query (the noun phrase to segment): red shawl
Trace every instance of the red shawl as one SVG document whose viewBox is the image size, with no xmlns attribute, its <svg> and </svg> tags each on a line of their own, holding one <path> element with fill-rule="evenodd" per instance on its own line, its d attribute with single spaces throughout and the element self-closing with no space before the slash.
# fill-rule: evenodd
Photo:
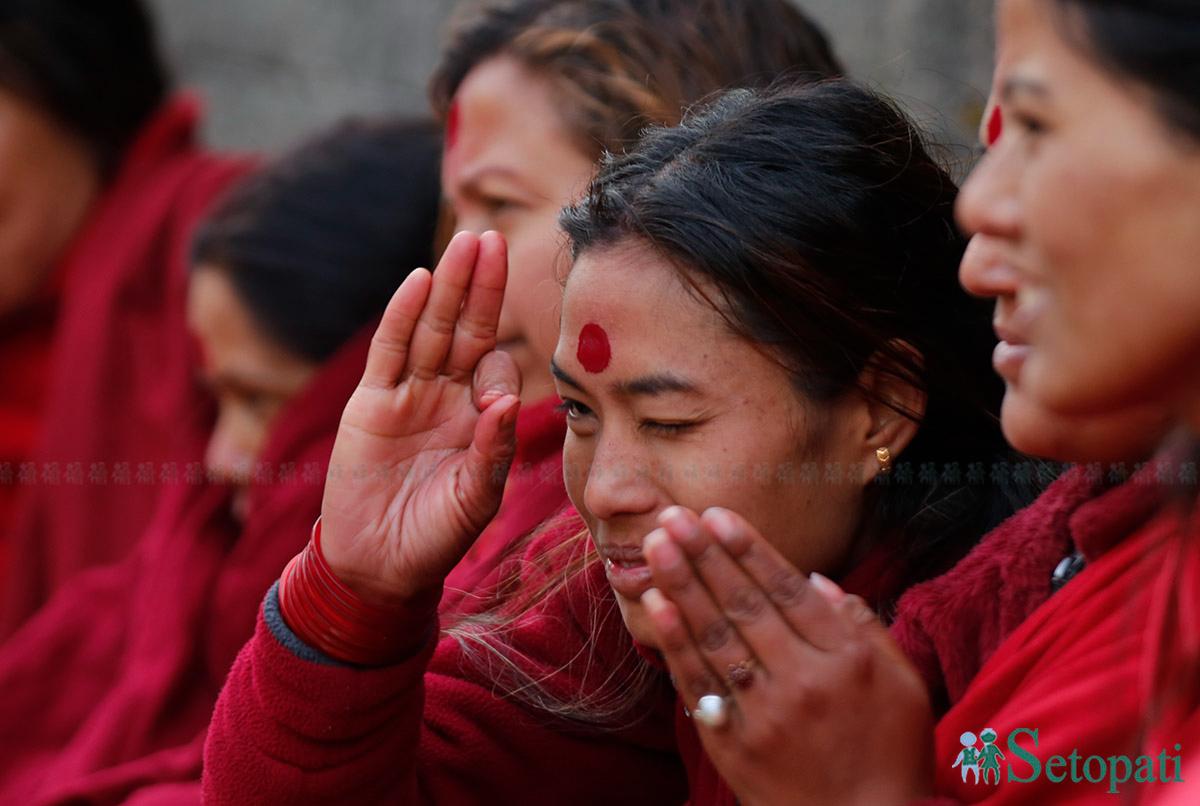
<svg viewBox="0 0 1200 806">
<path fill-rule="evenodd" d="M 150 121 L 131 148 L 117 176 L 91 214 L 60 267 L 63 289 L 39 445 L 31 458 L 36 464 L 36 483 L 24 489 L 9 544 L 10 556 L 17 557 L 0 589 L 0 639 L 10 634 L 76 572 L 125 557 L 149 522 L 162 490 L 161 482 L 183 474 L 187 463 L 200 461 L 211 415 L 210 403 L 197 387 L 185 323 L 186 262 L 193 227 L 215 196 L 249 166 L 246 162 L 218 158 L 201 151 L 195 140 L 199 105 L 183 96 L 170 102 Z"/>
<path fill-rule="evenodd" d="M 0 688 L 9 695 L 0 703 L 0 802 L 51 804 L 84 797 L 91 804 L 198 802 L 201 753 L 212 707 L 233 658 L 253 633 L 255 614 L 265 592 L 287 562 L 304 545 L 319 511 L 327 461 L 342 411 L 360 378 L 373 326 L 366 329 L 327 363 L 299 397 L 290 402 L 273 428 L 248 500 L 249 518 L 240 533 L 228 517 L 229 490 L 188 482 L 171 488 L 139 549 L 121 564 L 80 575 L 0 651 Z M 563 420 L 550 406 L 534 406 L 517 426 L 525 439 L 503 505 L 513 523 L 540 522 L 551 497 L 557 510 L 565 498 L 560 473 Z M 489 562 L 499 562 L 499 550 L 519 535 L 490 529 Z"/>
<path fill-rule="evenodd" d="M 252 633 L 257 605 L 287 560 L 301 548 L 319 511 L 325 470 L 341 413 L 361 374 L 371 333 L 365 331 L 323 367 L 308 388 L 289 404 L 272 430 L 248 504 L 250 515 L 241 532 L 228 516 L 230 490 L 191 478 L 168 488 L 154 521 L 135 552 L 119 564 L 79 575 L 0 650 L 0 731 L 0 803 L 60 803 L 77 798 L 93 804 L 119 803 L 139 789 L 139 798 L 169 792 L 172 799 L 188 791 L 198 801 L 199 768 L 205 731 L 218 690 L 237 652 Z"/>
<path fill-rule="evenodd" d="M 50 359 L 50 344 L 57 315 L 59 290 L 56 283 L 53 289 L 47 289 L 39 300 L 20 311 L 0 319 L 0 404 L 0 579 L 4 578 L 8 545 L 6 539 L 19 497 L 22 467 L 34 450 L 40 426 Z"/>
</svg>

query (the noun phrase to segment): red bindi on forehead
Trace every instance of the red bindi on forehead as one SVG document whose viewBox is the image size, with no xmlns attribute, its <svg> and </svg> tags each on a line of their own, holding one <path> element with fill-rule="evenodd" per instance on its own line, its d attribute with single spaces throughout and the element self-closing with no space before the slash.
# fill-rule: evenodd
<svg viewBox="0 0 1200 806">
<path fill-rule="evenodd" d="M 610 343 L 607 333 L 599 324 L 589 323 L 582 328 L 579 337 L 576 357 L 579 362 L 588 373 L 595 374 L 603 372 L 610 364 L 612 355 Z"/>
<path fill-rule="evenodd" d="M 986 135 L 988 148 L 993 146 L 1002 134 L 1003 124 L 1002 112 L 1000 106 L 996 105 L 993 109 L 988 121 Z"/>
<path fill-rule="evenodd" d="M 453 149 L 458 142 L 460 126 L 460 110 L 459 103 L 456 101 L 451 104 L 447 114 L 445 129 L 445 144 L 446 150 Z"/>
</svg>

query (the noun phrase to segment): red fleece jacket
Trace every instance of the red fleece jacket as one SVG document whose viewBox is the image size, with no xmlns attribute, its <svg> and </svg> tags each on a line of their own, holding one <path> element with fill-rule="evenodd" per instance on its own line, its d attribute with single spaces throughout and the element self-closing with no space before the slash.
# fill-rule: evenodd
<svg viewBox="0 0 1200 806">
<path fill-rule="evenodd" d="M 671 716 L 675 695 L 664 675 L 646 669 L 621 621 L 601 566 L 595 562 L 521 615 L 506 638 L 513 654 L 544 691 L 563 701 L 617 702 L 625 706 L 617 730 L 590 727 L 521 703 L 513 694 L 505 658 L 484 652 L 477 658 L 452 637 L 434 640 L 436 618 L 432 612 L 412 612 L 408 629 L 420 647 L 403 663 L 380 669 L 362 669 L 307 660 L 283 645 L 261 617 L 254 639 L 242 650 L 217 704 L 205 752 L 204 795 L 208 804 L 375 803 L 663 804 L 683 802 L 687 788 L 675 751 Z M 518 573 L 525 591 L 558 581 L 591 551 L 578 516 L 569 510 L 491 577 L 496 591 L 504 590 L 510 573 Z M 648 672 L 649 687 L 636 698 L 628 682 Z"/>
</svg>

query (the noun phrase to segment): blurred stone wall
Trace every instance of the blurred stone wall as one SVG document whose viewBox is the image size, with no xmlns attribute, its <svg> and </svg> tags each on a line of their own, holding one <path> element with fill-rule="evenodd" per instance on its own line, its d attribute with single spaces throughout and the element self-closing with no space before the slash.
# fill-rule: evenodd
<svg viewBox="0 0 1200 806">
<path fill-rule="evenodd" d="M 425 110 L 424 82 L 434 63 L 444 28 L 455 6 L 454 0 L 152 0 L 168 53 L 180 83 L 199 89 L 209 102 L 208 135 L 217 146 L 274 150 L 347 113 L 420 112 Z M 959 146 L 953 153 L 967 159 L 986 91 L 992 62 L 992 0 L 798 0 L 824 26 L 853 75 L 898 98 L 940 141 Z"/>
</svg>

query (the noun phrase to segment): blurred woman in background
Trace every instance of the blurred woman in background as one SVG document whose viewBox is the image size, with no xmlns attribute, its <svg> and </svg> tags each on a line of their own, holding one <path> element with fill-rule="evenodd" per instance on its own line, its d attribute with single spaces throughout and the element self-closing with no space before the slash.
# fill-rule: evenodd
<svg viewBox="0 0 1200 806">
<path fill-rule="evenodd" d="M 187 247 L 196 221 L 217 193 L 248 168 L 245 162 L 210 156 L 196 142 L 200 108 L 193 98 L 174 95 L 142 0 L 13 0 L 0 9 L 0 378 L 0 640 L 7 636 L 68 578 L 86 567 L 123 558 L 144 530 L 156 505 L 164 466 L 200 460 L 210 405 L 195 383 L 183 314 Z"/>
<path fill-rule="evenodd" d="M 46 803 L 77 799 L 93 803 L 198 801 L 200 754 L 209 712 L 235 653 L 252 632 L 255 611 L 264 591 L 319 512 L 324 476 L 339 416 L 360 375 L 374 323 L 407 267 L 430 263 L 439 206 L 438 175 L 441 131 L 432 123 L 349 123 L 328 132 L 239 185 L 203 226 L 195 245 L 188 303 L 188 324 L 204 358 L 201 378 L 218 400 L 218 417 L 207 448 L 207 471 L 170 488 L 142 542 L 126 561 L 76 577 L 0 650 L 0 685 L 8 694 L 0 708 L 0 802 Z"/>
</svg>

